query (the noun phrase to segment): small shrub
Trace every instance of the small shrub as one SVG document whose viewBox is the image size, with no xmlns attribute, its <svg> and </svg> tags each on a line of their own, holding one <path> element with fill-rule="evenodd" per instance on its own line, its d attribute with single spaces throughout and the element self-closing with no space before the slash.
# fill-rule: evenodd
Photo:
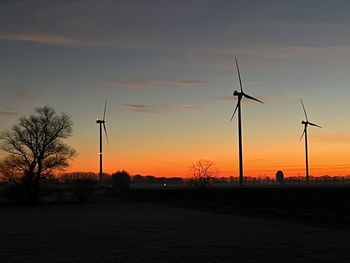
<svg viewBox="0 0 350 263">
<path fill-rule="evenodd" d="M 118 171 L 112 174 L 112 187 L 116 190 L 120 192 L 122 192 L 126 191 L 130 188 L 131 178 L 128 172 L 124 171 Z"/>
<path fill-rule="evenodd" d="M 95 192 L 98 181 L 96 175 L 92 173 L 87 173 L 77 172 L 75 173 L 65 174 L 64 177 L 64 181 L 67 186 L 72 193 L 73 193 L 80 203 L 85 203 L 89 200 L 88 199 L 94 196 L 94 192 Z"/>
</svg>

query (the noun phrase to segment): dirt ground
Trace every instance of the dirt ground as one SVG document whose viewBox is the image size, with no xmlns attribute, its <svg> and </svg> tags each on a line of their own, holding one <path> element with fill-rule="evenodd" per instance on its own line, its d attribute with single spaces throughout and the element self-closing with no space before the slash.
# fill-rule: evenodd
<svg viewBox="0 0 350 263">
<path fill-rule="evenodd" d="M 308 226 L 295 223 L 212 213 L 145 203 L 112 203 L 108 204 L 86 204 L 44 205 L 33 207 L 0 207 L 0 262 L 350 262 L 350 230 Z"/>
</svg>

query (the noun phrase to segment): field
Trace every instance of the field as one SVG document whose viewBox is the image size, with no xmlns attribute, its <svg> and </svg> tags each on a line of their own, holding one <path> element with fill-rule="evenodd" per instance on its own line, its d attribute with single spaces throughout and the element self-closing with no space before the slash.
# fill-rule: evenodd
<svg viewBox="0 0 350 263">
<path fill-rule="evenodd" d="M 350 228 L 350 187 L 347 185 L 327 185 L 322 185 L 274 186 L 260 186 L 239 188 L 211 189 L 204 191 L 199 190 L 181 189 L 168 190 L 162 189 L 155 190 L 141 189 L 128 192 L 125 196 L 125 200 L 133 200 L 139 202 L 150 202 L 163 204 L 178 207 L 183 207 L 219 213 L 239 215 L 247 215 L 256 217 L 271 218 L 297 222 L 313 225 L 342 227 L 346 227 Z"/>
<path fill-rule="evenodd" d="M 102 199 L 92 204 L 49 204 L 30 207 L 20 206 L 14 207 L 4 206 L 0 207 L 0 262 L 350 262 L 350 228 L 343 225 L 335 226 L 325 225 L 317 226 L 309 221 L 305 223 L 298 220 L 289 220 L 259 213 L 248 216 L 241 212 L 235 215 L 232 211 L 226 214 L 222 207 L 211 204 L 207 210 L 201 201 L 183 202 L 186 198 L 194 196 L 194 192 L 183 193 L 183 199 L 177 202 L 171 201 L 175 192 L 163 191 L 139 191 L 133 194 L 136 200 Z M 150 199 L 163 196 L 163 204 L 156 203 Z M 233 194 L 224 190 L 224 195 Z M 257 195 L 250 194 L 254 199 Z"/>
</svg>

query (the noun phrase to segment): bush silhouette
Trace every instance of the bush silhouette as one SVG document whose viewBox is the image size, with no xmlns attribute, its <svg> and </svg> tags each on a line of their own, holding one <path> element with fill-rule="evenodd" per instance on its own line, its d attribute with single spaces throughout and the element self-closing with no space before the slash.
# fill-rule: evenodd
<svg viewBox="0 0 350 263">
<path fill-rule="evenodd" d="M 126 191 L 130 188 L 131 179 L 129 174 L 127 171 L 121 170 L 123 171 L 118 171 L 112 174 L 112 187 L 116 190 L 121 192 Z"/>
<path fill-rule="evenodd" d="M 90 197 L 93 197 L 98 182 L 97 177 L 95 174 L 91 173 L 77 172 L 73 172 L 75 173 L 65 174 L 64 177 L 64 181 L 66 185 L 71 191 L 73 193 L 80 203 L 86 203 Z"/>
</svg>

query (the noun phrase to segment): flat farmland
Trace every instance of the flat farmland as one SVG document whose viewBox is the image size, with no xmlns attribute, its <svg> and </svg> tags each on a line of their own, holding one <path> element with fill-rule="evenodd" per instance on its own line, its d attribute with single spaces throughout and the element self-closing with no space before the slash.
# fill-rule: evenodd
<svg viewBox="0 0 350 263">
<path fill-rule="evenodd" d="M 267 218 L 257 218 L 168 206 L 153 203 L 121 202 L 81 205 L 73 204 L 40 205 L 32 207 L 0 207 L 0 262 L 350 262 L 350 228 L 320 227 L 288 221 L 280 221 Z"/>
</svg>

